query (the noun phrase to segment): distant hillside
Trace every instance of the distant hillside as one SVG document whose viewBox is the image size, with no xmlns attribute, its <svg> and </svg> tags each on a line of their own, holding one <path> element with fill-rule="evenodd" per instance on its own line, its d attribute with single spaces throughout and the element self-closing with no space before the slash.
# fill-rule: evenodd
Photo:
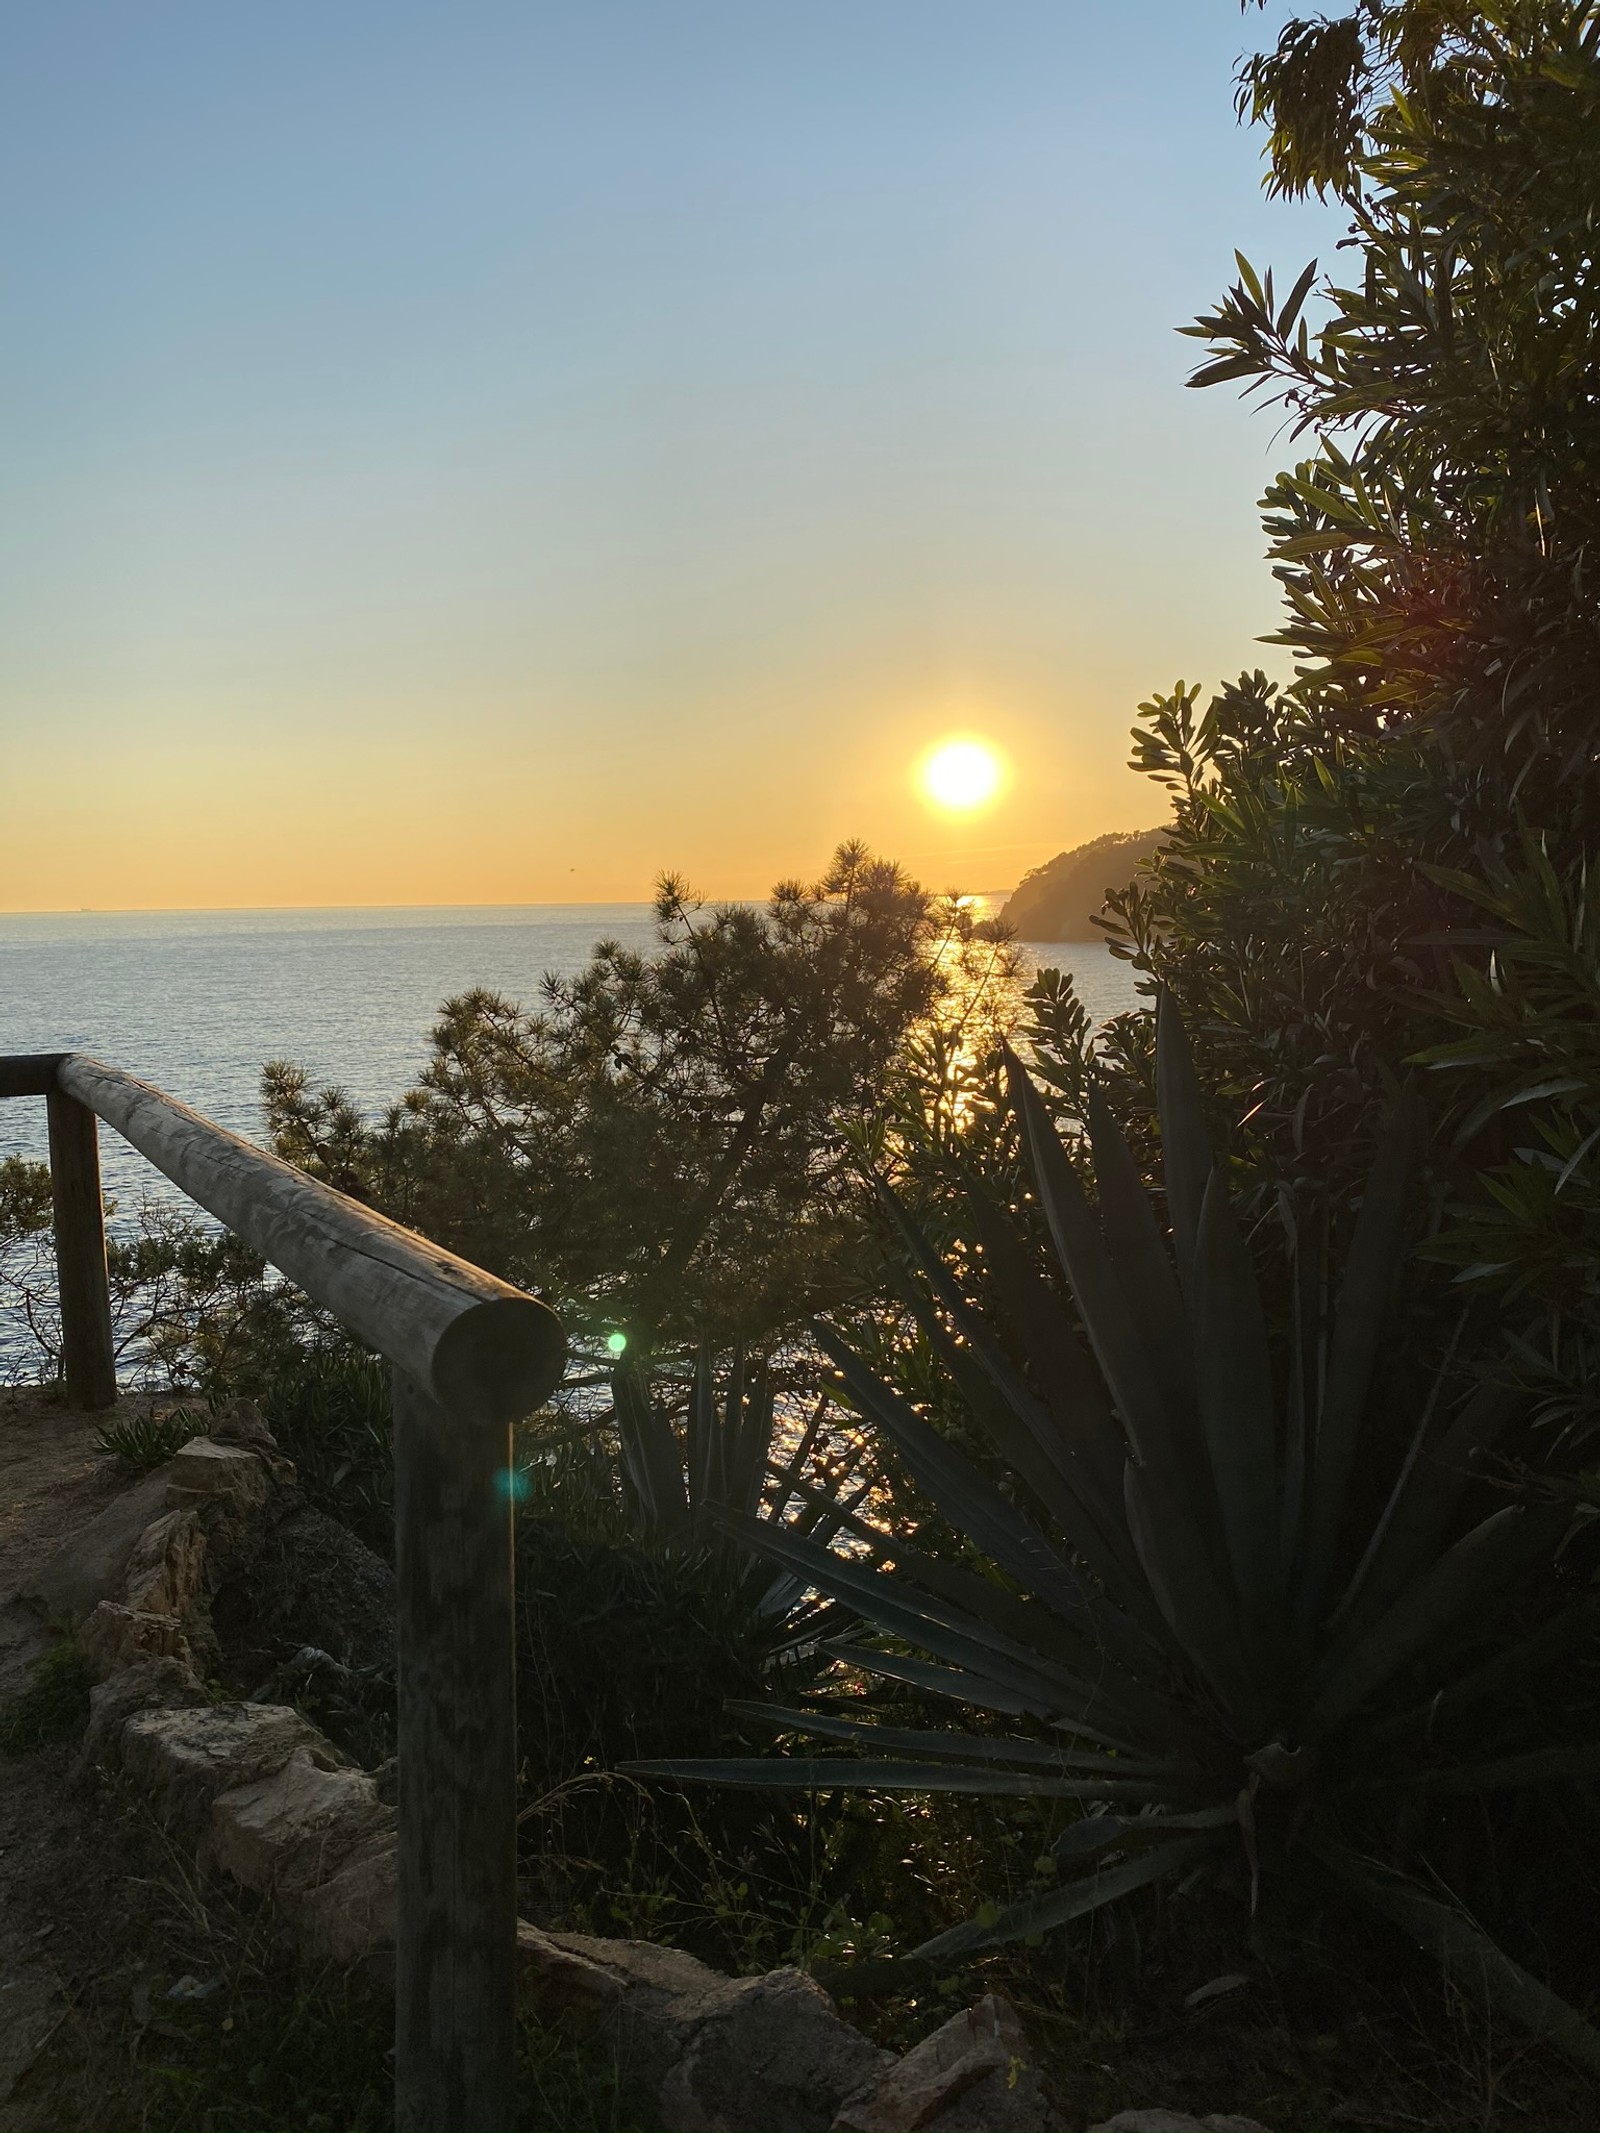
<svg viewBox="0 0 1600 2133">
<path fill-rule="evenodd" d="M 1001 915 L 1012 924 L 1021 940 L 1070 941 L 1104 938 L 1091 920 L 1102 911 L 1107 893 L 1126 887 L 1133 879 L 1138 864 L 1153 854 L 1167 833 L 1165 827 L 1140 832 L 1108 834 L 1063 853 L 1026 875 L 1004 906 Z"/>
</svg>

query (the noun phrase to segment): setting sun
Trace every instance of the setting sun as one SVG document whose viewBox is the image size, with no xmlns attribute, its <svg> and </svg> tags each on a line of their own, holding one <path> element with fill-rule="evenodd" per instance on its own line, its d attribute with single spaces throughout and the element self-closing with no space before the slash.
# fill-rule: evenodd
<svg viewBox="0 0 1600 2133">
<path fill-rule="evenodd" d="M 995 797 L 1002 781 L 1003 765 L 995 750 L 980 741 L 960 737 L 942 743 L 922 762 L 919 779 L 923 791 L 937 806 L 952 812 L 967 813 L 982 807 Z"/>
</svg>

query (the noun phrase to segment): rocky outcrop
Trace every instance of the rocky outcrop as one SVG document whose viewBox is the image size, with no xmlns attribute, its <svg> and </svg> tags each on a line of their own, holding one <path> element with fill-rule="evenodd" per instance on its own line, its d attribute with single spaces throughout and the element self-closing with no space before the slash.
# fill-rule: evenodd
<svg viewBox="0 0 1600 2133">
<path fill-rule="evenodd" d="M 1094 920 L 1103 910 L 1108 893 L 1121 891 L 1133 881 L 1141 863 L 1159 848 L 1169 833 L 1165 828 L 1132 833 L 1111 833 L 1064 852 L 1027 874 L 1002 908 L 1001 915 L 1023 940 L 1041 942 L 1102 941 L 1105 936 Z"/>
<path fill-rule="evenodd" d="M 1184 2113 L 1159 2108 L 1127 2110 L 1089 2129 L 1089 2133 L 1270 2133 L 1268 2129 L 1255 2119 L 1235 2114 L 1213 2114 L 1200 2118 Z"/>
<path fill-rule="evenodd" d="M 1065 2123 L 1049 2100 L 1015 2008 L 1001 1996 L 989 1995 L 949 2021 L 889 2067 L 874 2084 L 847 2100 L 833 2122 L 832 2133 L 1064 2133 Z"/>
<path fill-rule="evenodd" d="M 577 1935 L 547 1934 L 525 1924 L 519 1928 L 519 1957 L 524 2001 L 542 2011 L 575 2015 L 590 2024 L 614 2055 L 623 2090 L 635 2110 L 662 2133 L 738 2133 L 738 2129 L 786 2129 L 786 2133 L 827 2133 L 846 2099 L 881 2076 L 893 2060 L 841 2018 L 828 1996 L 797 1968 L 743 1978 L 728 1978 L 681 1950 Z"/>
</svg>

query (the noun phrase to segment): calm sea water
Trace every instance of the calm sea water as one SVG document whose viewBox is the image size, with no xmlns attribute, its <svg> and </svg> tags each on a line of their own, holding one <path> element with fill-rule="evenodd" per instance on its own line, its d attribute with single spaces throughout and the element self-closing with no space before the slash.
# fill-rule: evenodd
<svg viewBox="0 0 1600 2133">
<path fill-rule="evenodd" d="M 445 999 L 481 984 L 533 1005 L 542 973 L 575 974 L 603 938 L 647 950 L 655 938 L 647 905 L 615 905 L 0 915 L 0 1053 L 82 1049 L 148 1080 L 246 1138 L 262 1139 L 258 1078 L 265 1060 L 284 1057 L 306 1066 L 316 1081 L 340 1083 L 362 1105 L 378 1111 L 412 1085 L 427 1057 L 429 1032 Z M 1135 1003 L 1132 974 L 1097 944 L 1031 947 L 1032 958 L 1072 970 L 1087 1008 L 1100 1019 Z M 164 1183 L 114 1132 L 104 1130 L 101 1149 L 107 1188 L 126 1210 Z M 42 1157 L 46 1149 L 42 1100 L 0 1102 L 0 1153 Z"/>
</svg>

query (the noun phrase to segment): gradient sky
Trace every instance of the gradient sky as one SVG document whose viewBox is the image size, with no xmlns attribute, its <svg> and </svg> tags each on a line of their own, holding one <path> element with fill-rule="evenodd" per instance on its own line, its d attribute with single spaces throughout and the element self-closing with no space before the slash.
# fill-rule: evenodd
<svg viewBox="0 0 1600 2133">
<path fill-rule="evenodd" d="M 1252 642 L 1276 613 L 1252 506 L 1284 445 L 1272 416 L 1181 387 L 1199 352 L 1172 331 L 1221 292 L 1235 245 L 1291 274 L 1339 234 L 1332 212 L 1262 199 L 1258 141 L 1233 123 L 1230 68 L 1261 19 L 1224 0 L 458 0 L 53 0 L 0 15 L 0 908 L 587 900 L 640 897 L 669 865 L 713 895 L 757 894 L 859 834 L 940 886 L 999 887 L 1070 842 L 1158 817 L 1153 793 L 1123 767 L 1136 702 L 1156 688 L 1270 662 Z M 921 751 L 955 730 L 989 735 L 1014 766 L 1004 798 L 970 823 L 932 815 L 911 781 Z"/>
</svg>

